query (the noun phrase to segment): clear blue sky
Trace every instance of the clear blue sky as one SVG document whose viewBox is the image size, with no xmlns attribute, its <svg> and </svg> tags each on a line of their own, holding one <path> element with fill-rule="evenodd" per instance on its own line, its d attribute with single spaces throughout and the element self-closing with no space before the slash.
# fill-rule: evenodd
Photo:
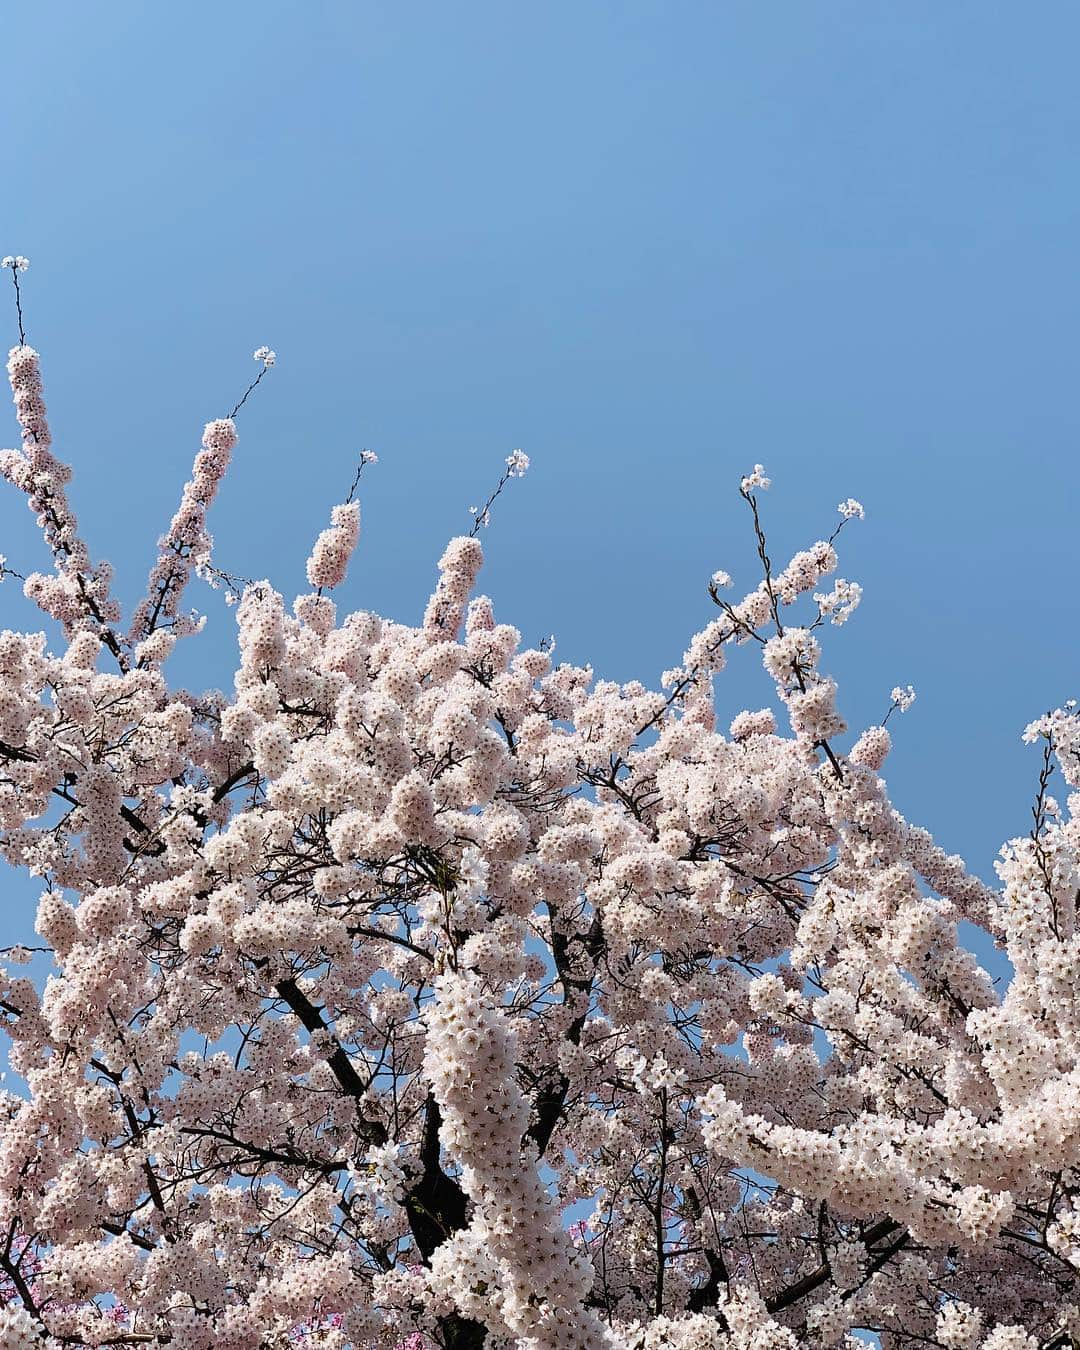
<svg viewBox="0 0 1080 1350">
<path fill-rule="evenodd" d="M 776 559 L 831 530 L 840 498 L 860 497 L 869 517 L 845 533 L 841 573 L 864 584 L 864 605 L 844 630 L 829 630 L 825 657 L 854 730 L 882 716 L 893 684 L 913 682 L 919 702 L 897 725 L 889 776 L 895 802 L 986 875 L 1003 838 L 1027 830 L 1038 757 L 1018 741 L 1026 721 L 1080 690 L 1075 579 L 1080 200 L 1079 10 L 1055 0 L 1034 7 L 932 2 L 488 3 L 61 3 L 15 6 L 4 17 L 1 251 L 27 254 L 28 339 L 41 349 L 57 451 L 76 465 L 73 495 L 95 549 L 117 565 L 122 595 L 134 599 L 208 418 L 226 413 L 254 371 L 251 349 L 269 342 L 280 361 L 242 416 L 235 469 L 212 515 L 219 563 L 296 592 L 310 541 L 347 485 L 360 446 L 380 453 L 363 493 L 364 537 L 340 603 L 414 620 L 421 612 L 445 538 L 463 528 L 512 447 L 525 447 L 535 467 L 496 510 L 481 586 L 531 641 L 554 631 L 560 655 L 614 678 L 655 680 L 712 612 L 703 583 L 720 566 L 743 588 L 757 581 L 738 477 L 759 459 L 775 480 L 765 505 Z M 175 667 L 194 686 L 229 685 L 233 613 L 200 587 L 211 626 Z M 0 546 L 15 566 L 42 565 L 30 515 L 11 489 L 0 501 Z M 772 693 L 747 651 L 718 686 L 724 718 Z M 3 623 L 39 626 L 16 589 L 3 589 Z"/>
</svg>

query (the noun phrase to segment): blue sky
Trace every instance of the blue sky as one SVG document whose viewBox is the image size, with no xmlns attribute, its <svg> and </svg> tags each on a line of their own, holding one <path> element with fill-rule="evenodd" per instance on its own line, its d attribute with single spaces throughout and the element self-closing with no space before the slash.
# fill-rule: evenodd
<svg viewBox="0 0 1080 1350">
<path fill-rule="evenodd" d="M 1080 294 L 1080 105 L 1074 81 L 1080 10 L 1051 0 L 1035 8 L 964 3 L 563 3 L 253 3 L 95 6 L 58 0 L 5 15 L 2 252 L 27 254 L 28 339 L 41 349 L 57 452 L 76 466 L 72 495 L 96 552 L 115 562 L 122 596 L 135 600 L 208 418 L 228 411 L 253 373 L 252 348 L 269 342 L 280 362 L 243 413 L 234 470 L 212 515 L 219 564 L 296 592 L 310 543 L 347 487 L 360 446 L 381 455 L 365 482 L 363 539 L 339 604 L 416 619 L 446 537 L 463 529 L 513 447 L 525 447 L 534 468 L 497 506 L 481 586 L 531 641 L 555 632 L 559 655 L 612 678 L 655 681 L 712 613 L 703 584 L 721 566 L 747 589 L 758 577 L 738 477 L 761 460 L 775 481 L 765 503 L 774 559 L 829 533 L 841 498 L 861 498 L 868 518 L 844 532 L 840 572 L 864 585 L 864 604 L 844 630 L 828 630 L 825 658 L 854 731 L 882 716 L 893 684 L 915 684 L 919 702 L 896 723 L 888 776 L 896 804 L 987 877 L 1000 842 L 1027 829 L 1038 756 L 1018 741 L 1023 724 L 1078 689 L 1073 537 L 1080 424 L 1075 375 Z M 209 630 L 175 660 L 176 674 L 197 687 L 229 686 L 234 639 L 233 613 L 201 590 Z M 0 501 L 0 549 L 23 571 L 44 563 L 30 515 L 11 489 Z M 741 652 L 718 686 L 722 720 L 772 694 L 752 652 Z M 3 589 L 3 624 L 40 626 L 16 589 Z M 30 908 L 8 920 L 12 936 L 29 934 Z"/>
</svg>

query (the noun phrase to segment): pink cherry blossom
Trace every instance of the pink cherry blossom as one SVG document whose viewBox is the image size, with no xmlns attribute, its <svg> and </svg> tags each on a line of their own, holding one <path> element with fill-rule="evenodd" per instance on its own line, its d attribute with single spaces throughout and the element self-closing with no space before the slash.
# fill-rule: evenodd
<svg viewBox="0 0 1080 1350">
<path fill-rule="evenodd" d="M 886 1350 L 1061 1350 L 1080 1341 L 1080 718 L 1072 703 L 1032 721 L 1034 825 L 1002 848 L 991 887 L 893 804 L 882 776 L 896 728 L 854 726 L 829 667 L 827 624 L 851 616 L 863 592 L 837 571 L 836 532 L 772 568 L 757 493 L 770 485 L 760 464 L 740 482 L 761 577 L 739 602 L 722 597 L 731 576 L 713 573 L 710 612 L 658 680 L 615 681 L 529 645 L 476 588 L 485 553 L 474 532 L 446 544 L 420 624 L 339 609 L 323 591 L 341 585 L 359 539 L 357 481 L 311 549 L 306 590 L 289 602 L 267 582 L 233 578 L 212 564 L 208 514 L 238 438 L 233 417 L 210 421 L 142 598 L 122 630 L 107 564 L 93 562 L 67 498 L 70 470 L 52 455 L 37 352 L 20 343 L 8 360 L 23 448 L 0 455 L 0 472 L 28 498 L 52 564 L 24 584 L 51 623 L 47 634 L 0 631 L 0 852 L 40 883 L 36 944 L 0 952 L 0 1004 L 10 1075 L 0 1094 L 0 1347 L 162 1346 L 177 1350 L 385 1347 L 460 1350 L 852 1350 L 873 1335 Z M 231 692 L 177 689 L 164 674 L 173 645 L 199 626 L 180 606 L 193 574 L 229 579 L 238 652 Z M 761 708 L 718 707 L 726 661 L 756 653 L 762 664 Z M 999 988 L 965 940 L 970 924 L 1001 946 L 1015 974 Z M 486 507 L 529 462 L 514 450 Z M 887 715 L 912 708 L 914 690 L 897 684 Z"/>
</svg>

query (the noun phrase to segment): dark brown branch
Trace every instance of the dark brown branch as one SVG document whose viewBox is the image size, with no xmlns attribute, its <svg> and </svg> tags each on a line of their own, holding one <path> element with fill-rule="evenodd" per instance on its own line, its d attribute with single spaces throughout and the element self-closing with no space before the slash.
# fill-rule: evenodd
<svg viewBox="0 0 1080 1350">
<path fill-rule="evenodd" d="M 772 1314 L 793 1305 L 828 1281 L 832 1275 L 831 1266 L 826 1262 L 782 1291 L 765 1300 L 767 1309 Z M 899 1230 L 901 1225 L 890 1219 L 884 1219 L 865 1232 L 860 1239 L 863 1245 L 868 1247 L 875 1242 Z M 883 1256 L 882 1265 L 899 1247 L 895 1246 L 874 1257 Z M 908 1235 L 904 1232 L 902 1240 L 907 1241 Z"/>
</svg>

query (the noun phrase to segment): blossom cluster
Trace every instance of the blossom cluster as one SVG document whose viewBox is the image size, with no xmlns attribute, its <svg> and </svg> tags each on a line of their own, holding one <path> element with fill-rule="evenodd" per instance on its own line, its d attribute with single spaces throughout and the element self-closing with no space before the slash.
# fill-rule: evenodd
<svg viewBox="0 0 1080 1350">
<path fill-rule="evenodd" d="M 310 584 L 321 589 L 337 586 L 344 580 L 348 564 L 359 538 L 360 520 L 360 504 L 355 501 L 334 506 L 331 515 L 331 526 L 319 535 L 307 563 L 307 576 Z"/>
</svg>

